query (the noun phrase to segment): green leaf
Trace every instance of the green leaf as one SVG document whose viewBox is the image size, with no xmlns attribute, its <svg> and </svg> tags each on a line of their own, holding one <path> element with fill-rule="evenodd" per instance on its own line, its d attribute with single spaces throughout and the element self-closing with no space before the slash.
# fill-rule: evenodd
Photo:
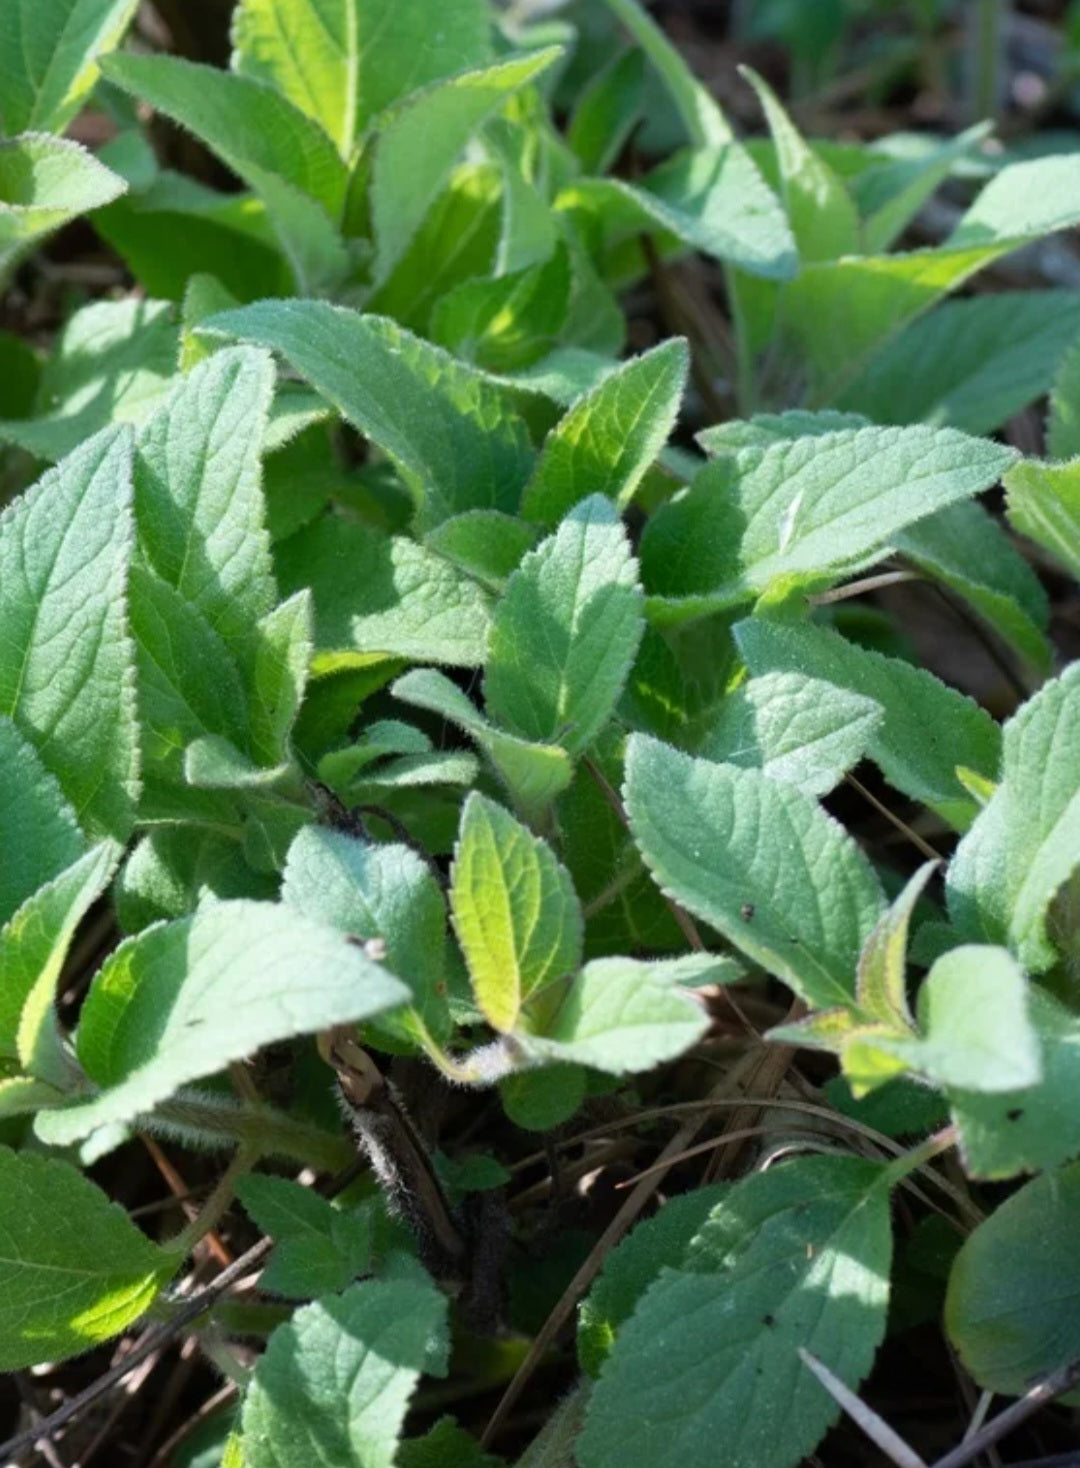
<svg viewBox="0 0 1080 1468">
<path fill-rule="evenodd" d="M 481 278 L 463 282 L 439 301 L 433 314 L 430 336 L 463 359 L 493 372 L 510 372 L 528 366 L 553 348 L 569 310 L 572 283 L 568 251 L 561 244 L 547 260 L 495 278 Z"/>
<path fill-rule="evenodd" d="M 785 293 L 785 323 L 811 366 L 819 402 L 832 398 L 860 376 L 870 356 L 932 304 L 981 269 L 1032 240 L 1075 224 L 1080 216 L 1080 183 L 1071 159 L 1059 156 L 1012 164 L 997 172 L 941 247 L 903 254 L 854 257 L 808 266 Z M 831 323 L 828 333 L 818 329 L 823 318 Z"/>
<path fill-rule="evenodd" d="M 551 47 L 510 58 L 481 70 L 475 70 L 435 83 L 404 101 L 383 119 L 376 142 L 370 194 L 370 207 L 376 244 L 375 273 L 379 281 L 385 280 L 414 237 L 433 200 L 473 133 L 517 92 L 550 67 L 562 55 L 561 48 Z"/>
<path fill-rule="evenodd" d="M 417 500 L 421 527 L 427 529 L 452 515 L 474 508 L 494 508 L 514 513 L 533 458 L 524 422 L 512 411 L 509 397 L 489 379 L 384 319 L 359 314 L 318 301 L 266 302 L 209 318 L 212 329 L 277 350 L 360 431 L 395 462 Z"/>
<path fill-rule="evenodd" d="M 761 76 L 747 66 L 740 70 L 758 94 L 775 146 L 785 207 L 802 261 L 827 260 L 858 252 L 860 244 L 860 226 L 855 206 L 842 181 L 801 135 L 775 94 Z"/>
<path fill-rule="evenodd" d="M 1048 551 L 1076 577 L 1080 579 L 1080 462 L 1054 464 L 1025 461 L 1012 467 L 1005 476 L 1008 517 L 1015 528 Z"/>
<path fill-rule="evenodd" d="M 257 1226 L 274 1240 L 275 1250 L 261 1278 L 262 1289 L 293 1298 L 309 1299 L 343 1289 L 371 1266 L 371 1220 L 369 1212 L 335 1206 L 310 1188 L 281 1177 L 253 1174 L 238 1179 L 236 1190 L 239 1199 Z"/>
<path fill-rule="evenodd" d="M 6 854 L 0 870 L 0 923 L 6 924 L 23 902 L 83 854 L 85 842 L 73 812 L 54 776 L 48 771 L 33 748 L 9 719 L 0 717 L 0 848 Z"/>
<path fill-rule="evenodd" d="M 156 827 L 136 845 L 120 873 L 113 890 L 119 923 L 124 934 L 137 932 L 160 920 L 188 916 L 203 902 L 239 897 L 269 899 L 277 896 L 278 878 L 255 873 L 246 862 L 239 842 L 212 831 L 194 830 L 189 826 L 167 825 Z"/>
<path fill-rule="evenodd" d="M 525 1011 L 544 999 L 550 1007 L 554 987 L 574 973 L 581 961 L 582 915 L 570 878 L 549 847 L 499 806 L 475 792 L 465 802 L 451 876 L 450 900 L 455 929 L 466 959 L 477 1004 L 493 1027 L 504 1032 L 514 1029 Z"/>
<path fill-rule="evenodd" d="M 0 19 L 0 130 L 9 136 L 26 131 L 61 134 L 87 98 L 98 75 L 97 58 L 118 44 L 137 5 L 137 0 L 39 0 L 16 0 L 4 6 Z"/>
<path fill-rule="evenodd" d="M 584 173 L 602 177 L 615 163 L 639 119 L 644 93 L 645 70 L 643 52 L 635 48 L 627 48 L 617 54 L 589 80 L 576 100 L 567 128 L 566 143 L 576 155 Z"/>
<path fill-rule="evenodd" d="M 909 924 L 917 903 L 938 864 L 931 861 L 924 864 L 909 880 L 900 894 L 883 915 L 867 939 L 859 958 L 856 992 L 858 1008 L 872 1020 L 901 1030 L 914 1028 L 907 998 L 906 970 Z"/>
<path fill-rule="evenodd" d="M 89 1100 L 39 1117 L 40 1134 L 55 1143 L 77 1140 L 107 1122 L 125 1121 L 151 1109 L 187 1082 L 207 1076 L 273 1042 L 370 1017 L 410 1000 L 407 988 L 334 930 L 277 904 L 229 901 L 206 906 L 189 918 L 151 928 L 120 945 L 95 977 L 81 1013 L 76 1043 L 79 1062 L 101 1093 Z"/>
<path fill-rule="evenodd" d="M 122 301 L 100 301 L 76 311 L 67 322 L 45 366 L 39 390 L 39 403 L 49 411 L 38 417 L 0 422 L 0 440 L 15 443 L 37 458 L 55 462 L 79 447 L 84 440 L 113 422 L 140 421 L 157 406 L 170 385 L 175 372 L 179 343 L 173 309 L 169 303 L 128 298 Z"/>
<path fill-rule="evenodd" d="M 79 923 L 104 890 L 117 865 L 120 852 L 117 844 L 109 840 L 98 844 L 28 898 L 0 931 L 0 1053 L 17 1056 L 25 1072 L 60 1085 L 71 1079 L 65 1059 L 58 1059 L 59 1045 L 53 1003 L 65 960 Z"/>
<path fill-rule="evenodd" d="M 615 238 L 636 238 L 644 230 L 659 231 L 708 256 L 768 280 L 789 280 L 799 265 L 794 241 L 782 206 L 765 183 L 745 148 L 734 142 L 676 154 L 636 184 L 617 178 L 580 180 L 565 188 L 556 200 L 557 207 L 595 215 L 604 232 Z"/>
<path fill-rule="evenodd" d="M 1057 459 L 1070 459 L 1080 455 L 1080 337 L 1062 357 L 1058 365 L 1051 391 L 1046 428 L 1048 456 Z"/>
<path fill-rule="evenodd" d="M 34 133 L 0 141 L 0 276 L 1 280 L 31 246 L 78 215 L 97 209 L 117 199 L 125 187 L 123 180 L 100 163 L 80 145 L 72 141 Z"/>
<path fill-rule="evenodd" d="M 802 1157 L 744 1180 L 723 1195 L 677 1269 L 662 1270 L 617 1335 L 592 1396 L 576 1453 L 583 1468 L 612 1468 L 631 1459 L 658 1468 L 705 1468 L 715 1462 L 717 1442 L 723 1444 L 725 1468 L 796 1468 L 839 1414 L 839 1407 L 801 1364 L 796 1349 L 808 1349 L 853 1388 L 868 1373 L 885 1329 L 891 1255 L 889 1204 L 881 1167 L 854 1157 Z"/>
<path fill-rule="evenodd" d="M 1080 1354 L 1080 1320 L 1074 1307 L 1080 1279 L 1075 1241 L 1080 1217 L 1080 1163 L 1038 1177 L 1000 1204 L 966 1240 L 952 1267 L 944 1315 L 948 1333 L 968 1371 L 983 1390 L 1014 1396 L 1022 1395 L 1039 1379 L 1073 1362 Z"/>
<path fill-rule="evenodd" d="M 133 536 L 131 517 L 131 441 L 128 429 L 109 429 L 96 436 L 45 475 L 0 516 L 0 619 L 5 631 L 0 656 L 0 714 L 11 718 L 58 780 L 79 821 L 93 833 L 126 837 L 131 828 L 137 784 L 137 761 L 133 650 L 126 629 L 125 583 Z"/>
<path fill-rule="evenodd" d="M 865 252 L 875 254 L 888 250 L 942 182 L 973 154 L 978 158 L 976 147 L 992 133 L 992 123 L 982 121 L 952 138 L 937 143 L 927 135 L 896 135 L 890 140 L 882 139 L 878 145 L 883 154 L 880 161 L 853 177 L 851 185 L 864 220 L 862 227 Z"/>
<path fill-rule="evenodd" d="M 180 1259 L 154 1246 L 101 1190 L 66 1163 L 0 1149 L 0 1369 L 10 1371 L 76 1355 L 118 1334 L 145 1312 Z"/>
<path fill-rule="evenodd" d="M 830 630 L 809 625 L 782 625 L 752 618 L 736 625 L 735 639 L 752 672 L 791 671 L 813 676 L 874 700 L 884 709 L 884 720 L 872 734 L 866 749 L 891 785 L 919 801 L 935 806 L 953 820 L 969 818 L 976 807 L 955 774 L 957 766 L 967 766 L 990 779 L 997 778 L 1001 735 L 991 717 L 972 700 L 951 689 L 925 670 L 855 645 Z"/>
<path fill-rule="evenodd" d="M 448 1030 L 446 1007 L 446 911 L 442 893 L 425 861 L 404 845 L 372 845 L 342 833 L 307 825 L 291 845 L 283 874 L 282 901 L 307 916 L 365 941 L 380 940 L 385 946 L 384 966 L 408 984 L 416 1012 L 437 1037 Z"/>
<path fill-rule="evenodd" d="M 591 1290 L 578 1307 L 577 1352 L 582 1369 L 595 1379 L 610 1351 L 620 1327 L 630 1317 L 642 1296 L 664 1268 L 677 1268 L 714 1206 L 720 1202 L 730 1185 L 719 1182 L 667 1200 L 656 1214 L 639 1222 L 606 1258 L 604 1265 Z"/>
<path fill-rule="evenodd" d="M 545 1060 L 566 1061 L 618 1075 L 649 1070 L 689 1050 L 707 1031 L 711 1023 L 703 1007 L 671 981 L 664 964 L 651 964 L 627 958 L 602 958 L 587 964 L 570 986 L 552 1019 L 540 1031 L 519 1041 L 528 1055 Z"/>
<path fill-rule="evenodd" d="M 866 426 L 744 448 L 701 469 L 691 488 L 660 508 L 650 521 L 641 546 L 643 578 L 652 595 L 685 603 L 697 614 L 751 599 L 782 577 L 815 578 L 859 563 L 886 546 L 899 531 L 930 514 L 992 486 L 1015 457 L 1009 449 L 945 429 Z"/>
<path fill-rule="evenodd" d="M 283 248 L 302 288 L 311 289 L 337 284 L 349 265 L 336 227 L 344 204 L 348 180 L 346 168 L 329 137 L 312 120 L 271 87 L 249 78 L 171 56 L 125 54 L 107 58 L 102 68 L 107 80 L 142 100 L 200 137 L 265 203 Z"/>
<path fill-rule="evenodd" d="M 1039 1043 L 1028 1017 L 1027 980 L 1005 949 L 979 945 L 962 945 L 936 960 L 919 992 L 918 1011 L 921 1038 L 889 1041 L 882 1047 L 890 1054 L 902 1058 L 937 1085 L 976 1092 L 1001 1093 L 1033 1085 L 1041 1078 Z"/>
<path fill-rule="evenodd" d="M 458 1426 L 451 1417 L 440 1419 L 422 1438 L 405 1440 L 400 1444 L 396 1461 L 397 1468 L 446 1468 L 450 1463 L 455 1468 L 502 1468 L 502 1460 L 484 1452 L 474 1437 Z"/>
<path fill-rule="evenodd" d="M 1029 998 L 1029 1020 L 1037 1035 L 1042 1064 L 1042 1080 L 1028 1089 L 994 1093 L 954 1090 L 948 1093 L 952 1117 L 958 1127 L 965 1170 L 974 1178 L 1000 1179 L 1052 1167 L 1080 1153 L 1080 1113 L 1074 1103 L 1080 1081 L 1080 1019 L 1039 988 L 1032 987 Z"/>
<path fill-rule="evenodd" d="M 690 356 L 685 342 L 679 337 L 617 367 L 580 397 L 549 435 L 522 499 L 523 515 L 553 528 L 572 507 L 590 495 L 603 494 L 624 509 L 634 497 L 644 475 L 663 448 L 675 424 L 687 377 Z"/>
<path fill-rule="evenodd" d="M 511 1073 L 503 1078 L 498 1085 L 499 1095 L 506 1115 L 514 1125 L 527 1131 L 547 1133 L 563 1125 L 577 1113 L 585 1098 L 587 1087 L 587 1073 L 579 1065 L 555 1063 Z"/>
<path fill-rule="evenodd" d="M 497 722 L 523 738 L 537 742 L 562 744 L 572 756 L 583 752 L 602 729 L 618 700 L 643 632 L 642 599 L 635 560 L 617 512 L 610 502 L 597 494 L 573 507 L 556 533 L 522 561 L 493 612 L 483 687 L 488 712 Z"/>
<path fill-rule="evenodd" d="M 1043 672 L 1050 668 L 1051 650 L 1046 634 L 1049 617 L 1048 600 L 1040 582 L 1024 558 L 1014 548 L 1000 526 L 975 502 L 960 502 L 906 529 L 894 541 L 896 549 L 923 571 L 945 583 L 966 600 L 1006 640 Z"/>
<path fill-rule="evenodd" d="M 632 735 L 627 752 L 625 802 L 634 839 L 660 888 L 718 930 L 733 944 L 782 979 L 814 1007 L 851 1003 L 860 948 L 885 907 L 881 888 L 867 860 L 851 838 L 813 800 L 794 787 L 779 784 L 758 771 L 695 759 L 645 736 Z"/>
<path fill-rule="evenodd" d="M 263 524 L 260 460 L 274 380 L 274 367 L 267 353 L 240 348 L 220 350 L 179 380 L 168 400 L 139 431 L 135 464 L 135 506 L 140 549 L 148 565 L 229 644 L 252 638 L 256 621 L 270 611 L 275 599 L 268 537 Z"/>
<path fill-rule="evenodd" d="M 630 33 L 658 74 L 675 106 L 691 141 L 699 145 L 723 144 L 731 139 L 732 131 L 719 105 L 708 90 L 690 71 L 682 55 L 663 30 L 637 0 L 604 0 L 608 7 Z"/>
<path fill-rule="evenodd" d="M 506 580 L 517 567 L 525 553 L 534 547 L 540 534 L 536 527 L 496 510 L 473 510 L 444 521 L 425 538 L 427 546 L 493 590 L 501 590 Z"/>
<path fill-rule="evenodd" d="M 1003 727 L 1002 782 L 955 852 L 948 874 L 947 891 L 953 923 L 964 937 L 1005 943 L 1029 972 L 1041 972 L 1055 963 L 1058 954 L 1046 931 L 1046 915 L 1052 899 L 1080 861 L 1080 752 L 1070 734 L 1080 716 L 1080 664 L 1073 664 L 1060 678 L 1047 682 Z"/>
<path fill-rule="evenodd" d="M 269 82 L 322 126 L 346 158 L 363 127 L 398 98 L 439 79 L 483 62 L 489 54 L 491 18 L 484 0 L 458 0 L 449 12 L 434 0 L 413 0 L 405 7 L 392 0 L 243 0 L 233 16 L 233 70 Z"/>
<path fill-rule="evenodd" d="M 409 673 L 395 683 L 391 690 L 396 698 L 439 715 L 468 733 L 488 757 L 517 805 L 529 812 L 544 810 L 570 783 L 573 777 L 573 766 L 567 751 L 560 746 L 530 743 L 498 729 L 482 717 L 465 693 L 445 676 L 433 670 L 423 669 Z"/>
<path fill-rule="evenodd" d="M 250 747 L 259 764 L 269 765 L 286 758 L 289 751 L 289 738 L 303 699 L 313 648 L 313 608 L 310 593 L 305 589 L 296 593 L 260 620 L 256 632 L 256 648 L 250 675 Z"/>
<path fill-rule="evenodd" d="M 475 582 L 445 560 L 404 536 L 388 537 L 353 520 L 332 516 L 320 519 L 278 547 L 277 570 L 285 594 L 310 588 L 314 599 L 315 619 L 314 643 L 318 666 L 344 665 L 354 653 L 366 659 L 375 654 L 399 656 L 419 661 L 466 667 L 479 666 L 484 659 L 490 619 L 487 596 Z"/>
<path fill-rule="evenodd" d="M 861 758 L 884 717 L 881 707 L 870 698 L 798 673 L 769 673 L 744 683 L 723 699 L 697 752 L 706 759 L 760 770 L 771 778 L 817 796 L 826 795 Z"/>
<path fill-rule="evenodd" d="M 402 1278 L 363 1282 L 300 1309 L 274 1332 L 259 1362 L 242 1411 L 244 1459 L 249 1468 L 299 1468 L 320 1461 L 344 1468 L 391 1468 L 411 1396 L 423 1372 L 444 1373 L 447 1348 L 447 1299 L 419 1272 Z"/>
<path fill-rule="evenodd" d="M 1080 306 L 1074 292 L 1062 291 L 997 292 L 945 303 L 895 337 L 838 396 L 838 406 L 862 413 L 877 422 L 902 424 L 924 421 L 979 435 L 992 432 L 1048 391 L 1059 363 L 1080 331 Z"/>
</svg>

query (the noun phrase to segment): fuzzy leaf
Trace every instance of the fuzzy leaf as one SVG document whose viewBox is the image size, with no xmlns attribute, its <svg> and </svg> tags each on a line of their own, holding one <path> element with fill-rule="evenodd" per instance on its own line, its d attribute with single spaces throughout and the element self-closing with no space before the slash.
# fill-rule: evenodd
<svg viewBox="0 0 1080 1468">
<path fill-rule="evenodd" d="M 1080 862 L 1080 750 L 1070 735 L 1080 717 L 1080 664 L 1073 664 L 1058 678 L 1047 682 L 1003 727 L 1002 782 L 957 849 L 949 868 L 947 885 L 950 911 L 962 936 L 1006 944 L 1030 972 L 1042 972 L 1054 963 L 1058 954 L 1046 931 L 1046 913 L 1054 896 Z"/>
<path fill-rule="evenodd" d="M 185 1083 L 213 1073 L 269 1043 L 372 1016 L 410 1000 L 407 988 L 334 930 L 277 904 L 231 901 L 206 906 L 191 917 L 149 929 L 118 947 L 96 976 L 82 1010 L 76 1038 L 77 1055 L 91 1081 L 103 1089 L 95 1098 L 39 1117 L 40 1132 L 54 1142 L 77 1140 L 104 1123 L 128 1120 L 154 1107 Z"/>
<path fill-rule="evenodd" d="M 137 762 L 133 649 L 127 633 L 125 584 L 133 537 L 130 430 L 116 428 L 103 431 L 50 471 L 0 515 L 0 619 L 5 631 L 0 653 L 0 713 L 12 719 L 60 783 L 80 822 L 94 833 L 127 837 L 133 820 Z"/>
<path fill-rule="evenodd" d="M 523 495 L 522 514 L 551 528 L 578 502 L 593 494 L 603 494 L 625 509 L 673 429 L 687 378 L 689 356 L 685 342 L 676 338 L 616 368 L 577 400 L 546 439 L 540 459 Z"/>
<path fill-rule="evenodd" d="M 104 1193 L 67 1163 L 0 1149 L 0 1369 L 8 1371 L 74 1356 L 112 1337 L 144 1313 L 180 1260 L 152 1244 Z"/>
<path fill-rule="evenodd" d="M 493 802 L 474 792 L 465 803 L 451 877 L 450 901 L 456 932 L 468 965 L 474 996 L 484 1015 L 496 1030 L 513 1030 L 523 1011 L 576 971 L 581 959 L 582 915 L 570 878 L 548 845 Z"/>
<path fill-rule="evenodd" d="M 75 217 L 107 205 L 124 193 L 125 182 L 74 141 L 34 133 L 0 140 L 0 275 L 5 275 L 32 245 Z"/>
<path fill-rule="evenodd" d="M 137 5 L 137 0 L 12 0 L 0 11 L 0 129 L 8 136 L 27 131 L 61 134 L 87 97 L 98 75 L 97 58 L 118 44 Z"/>
<path fill-rule="evenodd" d="M 716 1461 L 716 1443 L 723 1442 L 725 1468 L 796 1468 L 840 1413 L 837 1405 L 798 1360 L 797 1347 L 811 1351 L 854 1388 L 869 1370 L 885 1330 L 891 1256 L 889 1204 L 880 1166 L 854 1157 L 802 1157 L 744 1180 L 721 1197 L 677 1269 L 663 1269 L 620 1330 L 595 1386 L 576 1453 L 582 1468 L 614 1468 L 632 1457 L 655 1468 L 705 1468 Z"/>
<path fill-rule="evenodd" d="M 625 800 L 634 839 L 659 886 L 816 1007 L 851 1004 L 859 951 L 885 905 L 874 871 L 852 839 L 809 797 L 758 772 L 696 759 L 645 736 L 632 735 L 627 752 Z"/>
<path fill-rule="evenodd" d="M 760 770 L 771 778 L 817 796 L 826 795 L 859 760 L 884 716 L 880 706 L 869 698 L 800 673 L 769 673 L 744 683 L 724 698 L 697 752 L 706 759 Z"/>
<path fill-rule="evenodd" d="M 1008 516 L 1015 528 L 1048 551 L 1069 570 L 1074 577 L 1080 579 L 1080 462 L 1056 464 L 1027 461 L 1015 465 L 1005 476 Z"/>
<path fill-rule="evenodd" d="M 404 536 L 388 537 L 355 521 L 328 516 L 299 532 L 279 548 L 276 567 L 286 595 L 310 588 L 314 599 L 315 619 L 314 645 L 317 658 L 333 665 L 347 664 L 351 653 L 368 660 L 372 654 L 394 655 L 418 661 L 468 667 L 483 663 L 489 626 L 488 598 L 477 584 L 446 561 Z"/>
<path fill-rule="evenodd" d="M 274 1332 L 258 1364 L 242 1410 L 244 1462 L 251 1468 L 298 1468 L 317 1462 L 372 1468 L 391 1468 L 410 1399 L 422 1372 L 445 1372 L 447 1301 L 430 1280 L 418 1272 L 402 1278 L 366 1281 L 304 1307 Z"/>
<path fill-rule="evenodd" d="M 427 529 L 452 515 L 474 508 L 494 508 L 514 513 L 533 458 L 524 424 L 512 410 L 509 398 L 491 380 L 383 318 L 366 316 L 318 301 L 269 301 L 211 317 L 208 328 L 277 350 L 362 433 L 395 462 L 416 498 L 422 528 Z"/>
<path fill-rule="evenodd" d="M 866 749 L 891 784 L 911 797 L 934 806 L 953 817 L 970 816 L 975 806 L 956 776 L 956 766 L 965 766 L 990 779 L 997 778 L 1001 736 L 991 717 L 972 700 L 947 687 L 929 673 L 899 660 L 856 646 L 830 630 L 809 625 L 784 626 L 754 618 L 737 624 L 735 639 L 753 674 L 787 670 L 816 677 L 874 700 L 886 711 L 883 723 L 873 732 Z M 927 739 L 927 728 L 933 729 L 933 739 Z"/>
<path fill-rule="evenodd" d="M 1080 1268 L 1075 1243 L 1080 1217 L 1080 1164 L 1075 1164 L 1043 1175 L 1003 1201 L 964 1242 L 951 1271 L 945 1309 L 946 1328 L 967 1370 L 982 1389 L 1011 1396 L 1021 1396 L 1039 1379 L 1080 1357 L 1080 1323 L 1073 1303 L 1080 1288 Z"/>
<path fill-rule="evenodd" d="M 683 601 L 698 614 L 749 600 L 780 578 L 813 578 L 855 564 L 886 546 L 899 531 L 932 513 L 993 486 L 1015 457 L 1010 450 L 945 429 L 867 426 L 746 448 L 701 469 L 691 488 L 661 508 L 649 522 L 641 547 L 643 575 L 649 593 L 667 600 Z"/>
<path fill-rule="evenodd" d="M 601 496 L 592 496 L 572 508 L 555 535 L 525 557 L 493 611 L 483 690 L 489 715 L 512 732 L 533 742 L 561 744 L 573 755 L 582 753 L 605 725 L 619 697 L 643 631 L 642 598 L 629 541 L 615 508 Z"/>
<path fill-rule="evenodd" d="M 710 1021 L 702 1006 L 671 980 L 663 964 L 655 965 L 626 958 L 604 958 L 588 963 L 570 987 L 552 1020 L 538 1033 L 520 1041 L 527 1054 L 543 1059 L 578 1064 L 617 1075 L 648 1070 L 689 1050 L 708 1030 Z"/>
</svg>

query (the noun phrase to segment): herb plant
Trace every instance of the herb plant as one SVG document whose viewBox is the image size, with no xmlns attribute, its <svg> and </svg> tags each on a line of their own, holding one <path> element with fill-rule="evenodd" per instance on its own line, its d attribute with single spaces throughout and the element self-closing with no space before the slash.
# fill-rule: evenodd
<svg viewBox="0 0 1080 1468">
<path fill-rule="evenodd" d="M 44 360 L 4 336 L 0 611 L 0 1369 L 23 1372 L 136 1332 L 120 1374 L 187 1332 L 233 1384 L 200 1463 L 252 1468 L 527 1465 L 795 1468 L 846 1410 L 899 1462 L 887 1425 L 854 1397 L 912 1305 L 915 1244 L 936 1229 L 938 1263 L 926 1309 L 979 1391 L 1062 1394 L 1080 1380 L 1075 1237 L 1080 1214 L 1079 673 L 1054 651 L 1044 582 L 1080 581 L 1080 295 L 1059 289 L 949 296 L 998 260 L 1080 220 L 1080 163 L 1074 153 L 1021 162 L 986 151 L 982 126 L 933 146 L 808 143 L 765 81 L 750 73 L 769 135 L 746 143 L 636 0 L 606 0 L 590 17 L 620 48 L 574 91 L 575 5 L 540 23 L 475 0 L 240 0 L 227 71 L 121 42 L 136 6 L 108 0 L 0 0 L 0 271 L 10 281 L 49 232 L 84 212 L 142 289 L 71 310 Z M 993 713 L 919 662 L 900 618 L 855 599 L 918 578 L 992 649 L 1014 695 Z M 590 1172 L 589 1139 L 634 1132 L 650 1162 L 578 1251 L 546 1251 L 528 1177 L 545 1197 Z M 714 261 L 731 331 L 725 344 L 674 335 L 631 355 L 621 301 L 645 281 L 662 294 L 688 251 Z M 183 1154 L 211 1180 L 179 1232 L 137 1216 L 113 1166 L 141 1145 Z M 160 162 L 145 126 L 148 107 L 198 138 L 240 186 L 203 182 Z M 920 209 L 948 179 L 969 199 L 943 242 L 900 249 Z M 686 145 L 641 169 L 635 135 L 657 83 Z M 987 436 L 1049 392 L 1047 459 Z M 61 133 L 89 101 L 112 127 L 99 162 Z M 192 1275 L 223 1228 L 242 1244 L 216 1281 Z M 512 1409 L 553 1364 L 542 1420 L 523 1432 Z M 13 1454 L 71 1420 L 20 1428 Z M 229 1288 L 260 1264 L 258 1303 Z M 866 830 L 864 792 L 887 824 Z M 707 1134 L 708 1172 L 687 1170 Z M 577 1311 L 576 1367 L 563 1328 Z"/>
</svg>

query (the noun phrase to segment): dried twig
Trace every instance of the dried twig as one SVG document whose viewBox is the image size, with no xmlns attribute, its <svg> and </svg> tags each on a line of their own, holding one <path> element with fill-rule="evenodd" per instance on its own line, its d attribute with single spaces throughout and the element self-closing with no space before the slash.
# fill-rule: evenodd
<svg viewBox="0 0 1080 1468">
<path fill-rule="evenodd" d="M 933 1464 L 931 1468 L 962 1468 L 983 1453 L 989 1447 L 1014 1430 L 1042 1407 L 1080 1385 L 1080 1359 L 1049 1375 L 1030 1389 L 1027 1393 L 985 1424 L 977 1433 L 969 1437 L 956 1448 Z"/>
<path fill-rule="evenodd" d="M 830 1395 L 851 1418 L 867 1437 L 899 1468 L 928 1468 L 924 1460 L 875 1412 L 870 1408 L 838 1377 L 814 1355 L 804 1348 L 798 1347 L 798 1354 L 801 1360 Z"/>
</svg>

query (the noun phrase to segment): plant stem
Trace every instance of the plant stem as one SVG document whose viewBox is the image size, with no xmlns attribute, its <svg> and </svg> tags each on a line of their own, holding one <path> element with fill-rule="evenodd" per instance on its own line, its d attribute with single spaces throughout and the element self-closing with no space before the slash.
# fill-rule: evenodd
<svg viewBox="0 0 1080 1468">
<path fill-rule="evenodd" d="M 948 1125 L 896 1158 L 887 1168 L 886 1177 L 890 1186 L 901 1181 L 913 1172 L 926 1166 L 930 1161 L 955 1146 L 958 1140 L 958 1132 L 955 1125 Z"/>
<path fill-rule="evenodd" d="M 231 1204 L 237 1179 L 255 1166 L 260 1156 L 257 1146 L 241 1143 L 221 1178 L 198 1213 L 167 1247 L 178 1254 L 185 1256 L 193 1251 L 195 1247 L 209 1232 L 215 1228 Z"/>
<path fill-rule="evenodd" d="M 1007 12 L 1007 0 L 974 0 L 970 13 L 970 23 L 974 31 L 968 48 L 972 69 L 969 87 L 969 116 L 972 123 L 986 120 L 997 121 L 1001 94 L 1001 79 Z"/>
<path fill-rule="evenodd" d="M 157 1108 L 152 1121 L 189 1138 L 193 1133 L 203 1144 L 230 1139 L 254 1148 L 259 1155 L 289 1158 L 325 1172 L 334 1172 L 348 1165 L 356 1155 L 346 1139 L 267 1107 L 252 1107 L 205 1092 L 181 1092 Z"/>
</svg>

